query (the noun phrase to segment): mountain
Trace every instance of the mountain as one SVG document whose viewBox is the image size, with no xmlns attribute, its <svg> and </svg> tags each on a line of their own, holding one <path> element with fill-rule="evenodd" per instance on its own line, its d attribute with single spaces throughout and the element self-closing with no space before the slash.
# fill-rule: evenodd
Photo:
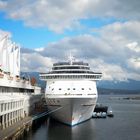
<svg viewBox="0 0 140 140">
<path fill-rule="evenodd" d="M 41 88 L 45 88 L 46 86 L 46 82 L 41 80 L 40 80 L 39 76 L 39 72 L 21 72 L 21 76 L 28 77 L 26 78 L 30 77 L 30 78 L 34 77 L 36 79 L 37 83 L 37 85 L 41 87 Z"/>
<path fill-rule="evenodd" d="M 107 81 L 103 80 L 98 82 L 97 85 L 99 88 L 112 89 L 116 89 L 131 90 L 140 90 L 140 81 L 136 81 L 132 80 L 129 79 L 127 82 L 121 82 L 111 81 Z"/>
<path fill-rule="evenodd" d="M 106 95 L 110 94 L 114 95 L 112 94 L 116 95 L 114 94 L 120 95 L 124 94 L 122 95 L 127 94 L 140 94 L 140 90 L 134 90 L 120 89 L 108 89 L 102 88 L 98 88 L 98 94 L 108 94 Z"/>
</svg>

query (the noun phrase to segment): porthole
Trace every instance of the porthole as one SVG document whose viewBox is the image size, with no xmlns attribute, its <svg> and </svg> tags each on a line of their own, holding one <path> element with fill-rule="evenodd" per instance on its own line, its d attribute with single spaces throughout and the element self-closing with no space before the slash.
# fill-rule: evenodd
<svg viewBox="0 0 140 140">
<path fill-rule="evenodd" d="M 61 90 L 61 88 L 58 89 Z"/>
<path fill-rule="evenodd" d="M 70 90 L 70 88 L 66 89 L 69 90 Z"/>
<path fill-rule="evenodd" d="M 84 88 L 81 89 L 84 90 Z"/>
</svg>

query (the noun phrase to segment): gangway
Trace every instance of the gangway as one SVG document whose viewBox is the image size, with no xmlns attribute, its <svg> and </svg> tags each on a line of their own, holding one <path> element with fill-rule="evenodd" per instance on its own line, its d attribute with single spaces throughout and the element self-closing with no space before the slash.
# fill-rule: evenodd
<svg viewBox="0 0 140 140">
<path fill-rule="evenodd" d="M 50 111 L 49 109 L 48 111 L 41 113 L 37 114 L 31 117 L 33 118 L 23 124 L 26 125 L 33 122 L 34 121 L 42 117 L 46 116 L 59 110 L 64 107 L 59 107 L 55 109 Z"/>
<path fill-rule="evenodd" d="M 47 112 L 44 112 L 38 115 L 34 115 L 32 119 L 32 121 L 33 121 L 40 118 L 55 112 L 56 111 L 57 111 L 63 107 L 58 107 L 58 108 L 50 111 L 49 109 Z"/>
</svg>

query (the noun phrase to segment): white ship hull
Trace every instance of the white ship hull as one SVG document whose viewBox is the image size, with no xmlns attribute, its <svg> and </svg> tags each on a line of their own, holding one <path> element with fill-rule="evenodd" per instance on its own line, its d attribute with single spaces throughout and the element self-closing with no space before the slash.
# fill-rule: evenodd
<svg viewBox="0 0 140 140">
<path fill-rule="evenodd" d="M 96 81 L 101 79 L 101 73 L 96 73 L 90 70 L 88 63 L 86 63 L 79 61 L 74 61 L 70 60 L 69 62 L 62 62 L 54 63 L 51 71 L 47 73 L 44 73 L 40 74 L 41 79 L 46 81 L 46 92 L 45 90 L 46 101 L 48 108 L 51 112 L 51 116 L 59 121 L 72 126 L 78 124 L 91 118 L 96 104 L 98 93 L 97 95 Z"/>
<path fill-rule="evenodd" d="M 60 108 L 58 110 L 51 114 L 52 117 L 61 122 L 72 126 L 78 124 L 91 118 L 93 111 L 95 107 L 97 98 L 96 97 L 94 98 L 58 98 L 50 99 L 46 98 L 48 105 L 48 109 L 52 111 L 58 109 L 56 108 Z"/>
</svg>

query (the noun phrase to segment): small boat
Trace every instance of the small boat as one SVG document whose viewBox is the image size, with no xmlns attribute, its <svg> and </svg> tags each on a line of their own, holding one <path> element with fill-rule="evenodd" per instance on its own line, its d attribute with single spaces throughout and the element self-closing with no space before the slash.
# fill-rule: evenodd
<svg viewBox="0 0 140 140">
<path fill-rule="evenodd" d="M 97 118 L 101 118 L 102 117 L 102 113 L 101 112 L 97 112 Z"/>
<path fill-rule="evenodd" d="M 93 112 L 92 117 L 93 118 L 106 118 L 106 114 L 107 116 L 106 112 Z"/>
<path fill-rule="evenodd" d="M 108 108 L 109 107 L 101 104 L 96 104 L 94 111 L 95 112 L 107 112 Z"/>
<path fill-rule="evenodd" d="M 106 112 L 102 112 L 102 118 L 106 118 L 107 114 Z"/>
<path fill-rule="evenodd" d="M 107 112 L 107 116 L 110 117 L 114 117 L 114 115 L 111 107 L 109 107 Z"/>
<path fill-rule="evenodd" d="M 98 113 L 94 112 L 93 111 L 92 118 L 97 118 L 97 114 Z"/>
</svg>

